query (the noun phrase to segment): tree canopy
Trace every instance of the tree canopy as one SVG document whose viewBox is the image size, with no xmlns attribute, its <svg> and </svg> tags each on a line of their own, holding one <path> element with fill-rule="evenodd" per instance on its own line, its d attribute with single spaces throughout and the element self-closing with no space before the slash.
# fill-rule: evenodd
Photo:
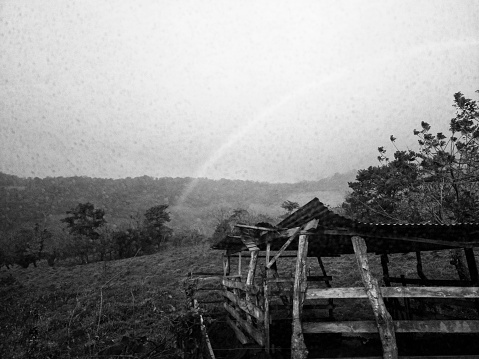
<svg viewBox="0 0 479 359">
<path fill-rule="evenodd" d="M 431 133 L 431 125 L 423 121 L 420 129 L 412 132 L 418 139 L 419 148 L 415 151 L 411 150 L 399 150 L 397 146 L 392 160 L 387 157 L 384 147 L 378 147 L 380 165 L 358 171 L 356 181 L 348 183 L 352 191 L 348 196 L 343 206 L 348 215 L 361 221 L 422 223 L 427 222 L 445 224 L 465 222 L 479 222 L 479 109 L 477 101 L 465 98 L 463 94 L 459 92 L 454 95 L 454 106 L 456 110 L 456 116 L 450 120 L 449 134 Z M 391 135 L 390 140 L 395 145 L 396 138 Z"/>
</svg>

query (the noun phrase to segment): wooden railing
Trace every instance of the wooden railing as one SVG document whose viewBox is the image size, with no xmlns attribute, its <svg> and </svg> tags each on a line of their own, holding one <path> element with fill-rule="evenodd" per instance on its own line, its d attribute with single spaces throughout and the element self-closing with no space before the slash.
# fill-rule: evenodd
<svg viewBox="0 0 479 359">
<path fill-rule="evenodd" d="M 239 281 L 240 278 L 231 279 L 229 278 L 223 278 L 222 283 L 225 289 L 222 294 L 225 298 L 224 307 L 234 320 L 228 317 L 227 321 L 237 335 L 238 339 L 244 344 L 251 342 L 245 332 L 261 346 L 265 346 L 265 324 L 266 316 L 264 308 L 264 297 L 263 288 L 257 285 L 248 285 Z"/>
</svg>

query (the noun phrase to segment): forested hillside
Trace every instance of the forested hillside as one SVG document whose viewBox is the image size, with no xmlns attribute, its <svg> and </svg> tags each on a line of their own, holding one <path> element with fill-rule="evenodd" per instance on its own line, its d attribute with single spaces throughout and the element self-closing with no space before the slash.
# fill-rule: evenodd
<svg viewBox="0 0 479 359">
<path fill-rule="evenodd" d="M 21 178 L 0 172 L 0 230 L 7 231 L 24 227 L 31 227 L 36 223 L 49 227 L 61 226 L 60 219 L 65 217 L 66 211 L 81 203 L 89 202 L 105 211 L 105 218 L 109 224 L 119 226 L 130 222 L 153 206 L 166 203 L 171 216 L 170 226 L 174 229 L 189 229 L 194 228 L 206 235 L 211 235 L 214 228 L 215 216 L 224 211 L 241 208 L 255 214 L 263 214 L 273 217 L 282 214 L 281 203 L 287 199 L 304 204 L 315 196 L 327 204 L 334 206 L 342 202 L 348 189 L 347 182 L 354 179 L 355 171 L 344 174 L 337 174 L 323 180 L 290 184 L 274 184 L 259 182 L 232 180 L 223 179 L 219 180 L 184 178 L 154 178 L 146 176 L 134 178 L 113 179 L 74 177 Z"/>
</svg>

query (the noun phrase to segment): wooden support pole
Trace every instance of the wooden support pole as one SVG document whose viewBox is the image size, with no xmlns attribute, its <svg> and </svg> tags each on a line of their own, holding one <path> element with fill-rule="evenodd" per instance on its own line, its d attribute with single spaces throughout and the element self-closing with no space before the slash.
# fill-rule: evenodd
<svg viewBox="0 0 479 359">
<path fill-rule="evenodd" d="M 299 238 L 297 258 L 295 272 L 293 299 L 293 328 L 291 348 L 291 359 L 305 359 L 308 355 L 308 351 L 304 342 L 304 338 L 302 329 L 301 316 L 305 295 L 307 282 L 306 279 L 306 265 L 308 246 L 308 240 L 307 235 L 300 235 Z"/>
<path fill-rule="evenodd" d="M 253 287 L 254 285 L 254 280 L 257 263 L 258 256 L 259 250 L 255 251 L 251 251 L 251 254 L 249 266 L 246 282 L 246 286 L 248 289 Z M 246 301 L 254 304 L 257 305 L 256 298 L 251 292 L 249 289 L 246 294 Z M 252 321 L 251 317 L 249 316 L 248 315 L 247 319 L 250 324 Z"/>
<path fill-rule="evenodd" d="M 479 277 L 478 270 L 475 258 L 473 249 L 469 248 L 465 248 L 464 250 L 467 263 L 470 275 L 471 280 L 474 284 L 475 286 L 479 286 Z"/>
<path fill-rule="evenodd" d="M 473 286 L 479 286 L 479 276 L 476 262 L 473 249 L 469 248 L 465 248 L 464 250 L 467 263 L 470 275 L 471 281 L 473 284 Z M 476 311 L 479 313 L 479 300 L 475 300 Z"/>
<path fill-rule="evenodd" d="M 385 306 L 377 280 L 372 275 L 370 271 L 367 255 L 367 247 L 364 239 L 358 236 L 355 236 L 351 238 L 359 269 L 366 291 L 367 295 L 373 310 L 383 349 L 383 359 L 398 359 L 398 352 L 393 321 Z"/>
<path fill-rule="evenodd" d="M 241 265 L 242 260 L 242 256 L 241 252 L 239 252 L 238 257 L 238 274 L 240 277 L 241 279 L 242 271 Z"/>
<path fill-rule="evenodd" d="M 296 227 L 293 232 L 289 238 L 284 244 L 281 248 L 276 254 L 270 262 L 269 259 L 266 261 L 267 265 L 266 266 L 267 268 L 271 268 L 272 266 L 276 261 L 283 253 L 288 247 L 294 239 L 298 236 L 300 229 L 300 227 Z"/>
<path fill-rule="evenodd" d="M 256 268 L 258 256 L 259 251 L 252 251 L 250 256 L 250 260 L 248 272 L 246 282 L 246 286 L 250 286 L 254 284 L 254 279 Z"/>
<path fill-rule="evenodd" d="M 223 261 L 224 259 L 224 276 L 229 276 L 230 274 L 231 267 L 230 256 L 225 253 L 224 256 Z"/>
<path fill-rule="evenodd" d="M 270 350 L 270 318 L 269 299 L 268 280 L 270 276 L 270 270 L 266 265 L 266 277 L 264 283 L 264 327 L 265 347 L 265 351 L 269 356 Z M 269 262 L 271 243 L 268 241 L 266 249 L 266 257 L 265 261 L 267 265 Z"/>
</svg>

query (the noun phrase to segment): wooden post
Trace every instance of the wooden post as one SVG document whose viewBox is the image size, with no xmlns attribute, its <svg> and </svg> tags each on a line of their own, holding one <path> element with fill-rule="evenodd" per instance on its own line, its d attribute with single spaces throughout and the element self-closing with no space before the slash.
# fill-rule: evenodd
<svg viewBox="0 0 479 359">
<path fill-rule="evenodd" d="M 247 288 L 252 285 L 254 284 L 254 278 L 256 269 L 259 250 L 249 252 L 251 253 L 251 260 L 250 258 L 249 268 L 246 281 Z M 246 301 L 255 304 L 257 304 L 255 300 L 255 296 L 247 292 L 246 295 Z M 251 317 L 247 315 L 247 319 L 250 324 L 252 321 Z"/>
<path fill-rule="evenodd" d="M 359 270 L 366 290 L 367 295 L 374 313 L 383 349 L 383 359 L 398 359 L 398 352 L 393 321 L 385 306 L 381 292 L 377 281 L 372 275 L 369 269 L 369 265 L 367 257 L 367 248 L 364 239 L 358 236 L 352 237 L 352 242 L 358 265 Z"/>
<path fill-rule="evenodd" d="M 474 254 L 473 249 L 469 248 L 465 248 L 464 250 L 467 263 L 470 275 L 471 280 L 474 284 L 475 286 L 479 286 L 479 276 Z"/>
<path fill-rule="evenodd" d="M 467 263 L 470 275 L 471 281 L 473 282 L 473 286 L 479 286 L 479 276 L 476 262 L 473 249 L 471 248 L 465 248 L 464 250 Z M 479 300 L 475 298 L 475 304 L 477 312 L 479 313 Z"/>
<path fill-rule="evenodd" d="M 240 277 L 241 279 L 242 271 L 241 265 L 242 260 L 242 256 L 241 252 L 239 252 L 238 257 L 238 274 Z"/>
<path fill-rule="evenodd" d="M 225 252 L 223 259 L 224 261 L 223 263 L 224 267 L 224 276 L 229 276 L 230 274 L 231 263 L 230 260 L 230 256 Z"/>
<path fill-rule="evenodd" d="M 270 276 L 270 269 L 266 266 L 269 262 L 270 258 L 270 252 L 271 244 L 272 243 L 268 242 L 266 248 L 266 256 L 265 260 L 266 264 L 265 268 L 266 270 L 266 277 L 264 283 L 264 328 L 265 346 L 265 350 L 268 355 L 270 352 L 270 316 L 269 301 L 268 280 Z"/>
<path fill-rule="evenodd" d="M 293 328 L 291 348 L 291 359 L 305 359 L 308 355 L 308 351 L 304 342 L 301 319 L 302 309 L 307 285 L 306 274 L 306 267 L 308 247 L 308 239 L 307 235 L 300 235 L 299 239 L 296 266 L 295 271 L 295 275 L 293 297 Z"/>
</svg>

